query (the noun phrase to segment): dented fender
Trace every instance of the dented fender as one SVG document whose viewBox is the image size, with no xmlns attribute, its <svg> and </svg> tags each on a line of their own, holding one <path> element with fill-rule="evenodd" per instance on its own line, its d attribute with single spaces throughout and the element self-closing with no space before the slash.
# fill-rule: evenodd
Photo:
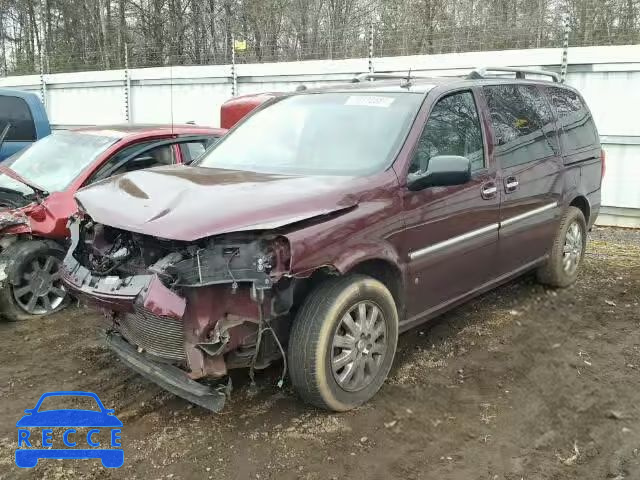
<svg viewBox="0 0 640 480">
<path fill-rule="evenodd" d="M 348 272 L 358 265 L 366 261 L 375 260 L 383 260 L 395 266 L 402 271 L 401 262 L 398 253 L 390 244 L 367 243 L 363 243 L 358 245 L 352 246 L 347 250 L 336 258 L 332 263 L 333 267 L 339 272 L 343 274 Z"/>
</svg>

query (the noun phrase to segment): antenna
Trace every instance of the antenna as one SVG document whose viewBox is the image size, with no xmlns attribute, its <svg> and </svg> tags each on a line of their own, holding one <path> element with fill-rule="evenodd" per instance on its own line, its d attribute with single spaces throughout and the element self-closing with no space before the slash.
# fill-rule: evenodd
<svg viewBox="0 0 640 480">
<path fill-rule="evenodd" d="M 173 66 L 171 63 L 170 68 L 170 111 L 171 131 L 172 136 L 174 133 L 174 124 L 173 103 Z"/>
<path fill-rule="evenodd" d="M 408 88 L 412 85 L 411 80 L 411 67 L 410 67 L 405 81 L 401 83 L 401 88 Z"/>
</svg>

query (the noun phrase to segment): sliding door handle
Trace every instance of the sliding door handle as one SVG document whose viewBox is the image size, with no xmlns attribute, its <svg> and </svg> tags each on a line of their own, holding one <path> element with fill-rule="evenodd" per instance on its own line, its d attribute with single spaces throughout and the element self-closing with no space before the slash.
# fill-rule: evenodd
<svg viewBox="0 0 640 480">
<path fill-rule="evenodd" d="M 516 177 L 512 176 L 505 178 L 504 182 L 505 188 L 505 192 L 507 193 L 511 193 L 517 190 L 519 185 L 519 183 Z"/>
</svg>

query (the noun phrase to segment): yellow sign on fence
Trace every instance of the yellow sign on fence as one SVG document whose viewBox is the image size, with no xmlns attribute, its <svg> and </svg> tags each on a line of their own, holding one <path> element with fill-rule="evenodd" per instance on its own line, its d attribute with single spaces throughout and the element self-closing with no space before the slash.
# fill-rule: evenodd
<svg viewBox="0 0 640 480">
<path fill-rule="evenodd" d="M 234 43 L 234 49 L 239 52 L 246 51 L 247 47 L 247 43 L 246 40 L 235 40 Z"/>
</svg>

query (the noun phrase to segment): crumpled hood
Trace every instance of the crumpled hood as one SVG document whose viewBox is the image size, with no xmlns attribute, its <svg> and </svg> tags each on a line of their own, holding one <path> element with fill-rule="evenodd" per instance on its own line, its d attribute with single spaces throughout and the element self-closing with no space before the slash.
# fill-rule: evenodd
<svg viewBox="0 0 640 480">
<path fill-rule="evenodd" d="M 229 232 L 271 229 L 356 206 L 355 197 L 349 192 L 353 185 L 353 177 L 280 175 L 199 167 L 170 166 L 137 171 L 110 178 L 81 190 L 76 195 L 77 200 L 94 221 L 114 227 L 139 233 L 169 239 L 189 241 Z"/>
</svg>

